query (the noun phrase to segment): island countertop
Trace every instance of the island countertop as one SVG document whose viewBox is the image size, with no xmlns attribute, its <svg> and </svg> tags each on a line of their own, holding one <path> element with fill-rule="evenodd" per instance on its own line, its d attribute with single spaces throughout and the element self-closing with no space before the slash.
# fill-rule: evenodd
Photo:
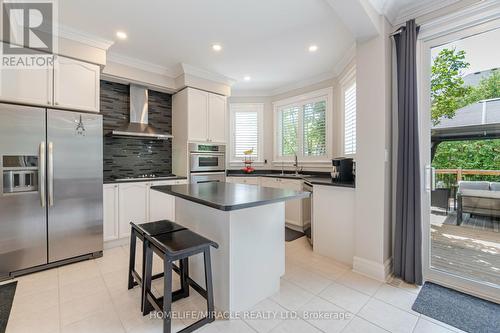
<svg viewBox="0 0 500 333">
<path fill-rule="evenodd" d="M 310 196 L 310 192 L 301 192 L 285 189 L 270 188 L 251 185 L 220 182 L 212 182 L 208 183 L 179 185 L 152 186 L 151 189 L 167 194 L 182 198 L 186 200 L 190 201 L 224 211 L 229 211 L 264 205 L 290 200 L 306 198 Z"/>
</svg>

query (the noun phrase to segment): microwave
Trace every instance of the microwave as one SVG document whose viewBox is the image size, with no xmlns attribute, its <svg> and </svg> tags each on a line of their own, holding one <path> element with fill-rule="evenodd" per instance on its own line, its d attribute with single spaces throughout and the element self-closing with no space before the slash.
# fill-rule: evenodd
<svg viewBox="0 0 500 333">
<path fill-rule="evenodd" d="M 225 146 L 223 145 L 204 144 L 190 143 L 189 146 L 189 152 L 190 172 L 222 171 L 225 171 Z"/>
</svg>

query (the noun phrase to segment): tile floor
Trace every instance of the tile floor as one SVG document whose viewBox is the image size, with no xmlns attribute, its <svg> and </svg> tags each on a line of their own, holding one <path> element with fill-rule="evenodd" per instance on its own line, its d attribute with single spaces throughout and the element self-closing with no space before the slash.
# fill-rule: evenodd
<svg viewBox="0 0 500 333">
<path fill-rule="evenodd" d="M 396 280 L 384 284 L 352 272 L 348 267 L 312 252 L 304 237 L 286 244 L 286 274 L 282 278 L 280 292 L 256 305 L 250 313 L 252 317 L 217 321 L 200 329 L 199 332 L 329 332 L 461 332 L 454 328 L 412 311 L 411 306 L 417 295 L 419 289 Z M 18 286 L 6 333 L 31 332 L 45 333 L 68 332 L 114 333 L 123 332 L 161 332 L 162 320 L 141 316 L 139 309 L 140 289 L 127 290 L 128 245 L 105 250 L 102 258 L 70 265 L 18 278 Z M 172 309 L 178 313 L 204 309 L 204 300 L 193 291 L 190 297 L 174 303 Z M 177 331 L 196 320 L 185 317 L 173 320 L 173 330 Z M 162 281 L 158 280 L 153 283 L 156 293 L 162 293 Z M 156 257 L 155 270 L 161 267 L 161 261 Z M 284 315 L 269 317 L 270 312 Z M 330 314 L 319 319 L 318 314 Z"/>
</svg>

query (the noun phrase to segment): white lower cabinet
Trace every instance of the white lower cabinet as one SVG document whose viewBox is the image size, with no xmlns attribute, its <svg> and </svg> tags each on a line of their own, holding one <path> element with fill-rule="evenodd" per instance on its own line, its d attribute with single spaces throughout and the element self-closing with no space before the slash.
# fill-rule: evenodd
<svg viewBox="0 0 500 333">
<path fill-rule="evenodd" d="M 114 184 L 104 184 L 103 189 L 103 225 L 104 241 L 110 241 L 130 236 L 130 222 L 141 223 L 156 221 L 164 219 L 175 220 L 175 197 L 152 190 L 151 186 L 186 184 L 188 180 L 170 180 L 166 181 L 144 182 L 137 182 Z"/>
<path fill-rule="evenodd" d="M 130 234 L 130 222 L 133 222 L 137 224 L 146 223 L 147 221 L 147 207 L 148 183 L 123 183 L 119 185 L 119 238 L 128 237 Z"/>
<path fill-rule="evenodd" d="M 168 220 L 175 221 L 175 197 L 149 188 L 148 207 L 148 221 L 151 222 L 161 220 Z M 175 180 L 173 181 L 161 181 L 150 183 L 150 187 L 152 186 L 171 185 L 183 184 L 187 184 L 187 180 Z"/>
<path fill-rule="evenodd" d="M 118 218 L 119 214 L 118 209 L 118 184 L 105 184 L 103 187 L 103 237 L 104 241 L 114 240 L 119 238 Z"/>
<path fill-rule="evenodd" d="M 298 230 L 302 230 L 304 225 L 303 216 L 303 212 L 304 206 L 302 198 L 297 200 L 286 201 L 285 206 L 286 207 L 285 214 L 285 219 L 287 225 Z M 299 180 L 282 178 L 262 177 L 260 183 L 261 186 L 266 187 L 278 188 L 285 189 L 289 189 L 297 191 L 302 191 L 302 180 Z"/>
<path fill-rule="evenodd" d="M 253 177 L 226 177 L 226 182 L 233 183 L 245 184 L 252 185 L 259 185 L 261 184 L 260 177 L 256 177 L 252 176 Z"/>
</svg>

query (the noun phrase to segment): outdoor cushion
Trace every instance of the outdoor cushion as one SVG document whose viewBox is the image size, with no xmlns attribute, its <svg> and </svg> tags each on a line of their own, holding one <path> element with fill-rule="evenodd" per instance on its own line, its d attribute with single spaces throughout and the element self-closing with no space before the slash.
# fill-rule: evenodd
<svg viewBox="0 0 500 333">
<path fill-rule="evenodd" d="M 490 190 L 493 191 L 500 191 L 500 182 L 491 182 L 490 185 Z"/>
<path fill-rule="evenodd" d="M 500 199 L 500 191 L 480 190 L 474 190 L 466 189 L 460 192 L 460 194 L 464 197 L 474 197 L 489 198 Z"/>
<path fill-rule="evenodd" d="M 460 181 L 459 184 L 459 192 L 461 192 L 462 193 L 464 189 L 471 190 L 489 190 L 490 188 L 490 183 L 485 181 Z"/>
</svg>

